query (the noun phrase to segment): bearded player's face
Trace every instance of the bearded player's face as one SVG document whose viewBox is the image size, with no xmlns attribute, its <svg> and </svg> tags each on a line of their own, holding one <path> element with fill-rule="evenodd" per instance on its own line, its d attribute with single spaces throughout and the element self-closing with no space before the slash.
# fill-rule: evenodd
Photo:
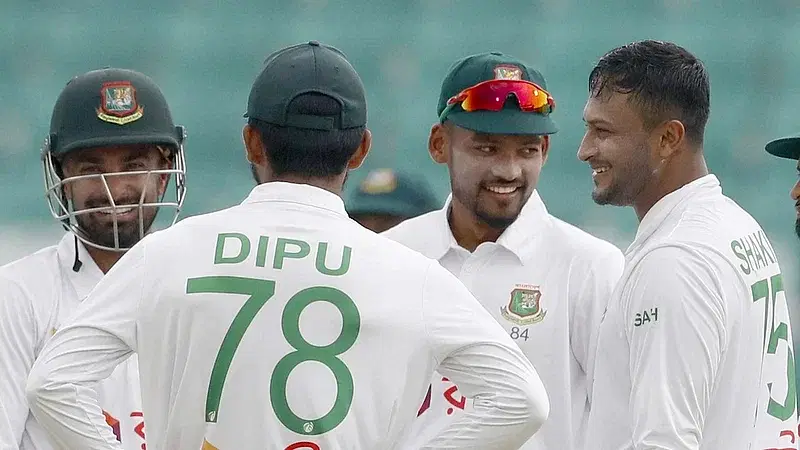
<svg viewBox="0 0 800 450">
<path fill-rule="evenodd" d="M 537 135 L 502 135 L 478 133 L 452 124 L 447 126 L 448 132 L 446 144 L 447 163 L 450 175 L 453 198 L 480 221 L 495 229 L 505 229 L 516 220 L 536 186 L 549 149 L 549 137 Z"/>
<path fill-rule="evenodd" d="M 602 205 L 630 206 L 649 183 L 651 175 L 657 167 L 657 160 L 653 156 L 654 152 L 650 147 L 650 131 L 646 128 L 639 109 L 628 100 L 630 95 L 609 91 L 590 96 L 584 108 L 584 119 L 586 130 L 578 152 L 578 158 L 589 164 L 592 169 L 593 192 L 592 197 L 595 202 Z"/>
<path fill-rule="evenodd" d="M 115 247 L 114 222 L 116 218 L 120 247 L 130 247 L 140 240 L 140 214 L 146 233 L 157 215 L 157 207 L 139 207 L 140 203 L 155 203 L 164 193 L 169 175 L 155 174 L 127 174 L 131 172 L 138 172 L 168 168 L 168 163 L 157 148 L 150 146 L 129 145 L 125 146 L 90 148 L 71 152 L 63 159 L 62 166 L 65 179 L 64 191 L 76 215 L 76 220 L 81 229 L 92 242 L 107 247 Z M 96 211 L 80 214 L 82 210 L 104 208 Z M 68 180 L 72 177 L 82 177 L 74 180 Z"/>
</svg>

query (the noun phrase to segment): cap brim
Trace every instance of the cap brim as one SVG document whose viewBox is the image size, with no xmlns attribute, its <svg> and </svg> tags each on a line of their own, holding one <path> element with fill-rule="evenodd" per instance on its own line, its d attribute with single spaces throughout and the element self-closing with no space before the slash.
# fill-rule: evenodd
<svg viewBox="0 0 800 450">
<path fill-rule="evenodd" d="M 800 158 L 800 136 L 794 136 L 790 137 L 787 137 L 774 140 L 766 144 L 765 148 L 768 153 L 778 157 L 796 160 Z"/>
<path fill-rule="evenodd" d="M 455 111 L 447 115 L 447 119 L 460 127 L 482 133 L 493 134 L 524 135 L 547 135 L 556 133 L 558 129 L 555 123 L 549 115 L 545 115 L 521 111 L 517 109 L 503 109 L 499 111 Z"/>
<path fill-rule="evenodd" d="M 122 145 L 132 145 L 136 144 L 147 145 L 168 145 L 176 147 L 181 146 L 175 137 L 162 134 L 142 133 L 144 134 L 131 134 L 127 135 L 98 137 L 83 139 L 76 139 L 59 148 L 59 154 L 64 154 L 78 149 Z"/>
</svg>

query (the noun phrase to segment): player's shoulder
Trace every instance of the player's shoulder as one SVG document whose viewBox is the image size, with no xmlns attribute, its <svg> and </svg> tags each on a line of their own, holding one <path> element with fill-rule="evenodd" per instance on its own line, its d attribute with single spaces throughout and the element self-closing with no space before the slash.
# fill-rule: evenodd
<svg viewBox="0 0 800 450">
<path fill-rule="evenodd" d="M 686 201 L 679 205 L 675 209 L 649 238 L 647 243 L 635 250 L 630 258 L 630 265 L 633 266 L 654 260 L 653 264 L 665 263 L 679 271 L 709 271 L 719 273 L 728 273 L 735 269 L 735 261 L 739 259 L 736 250 L 738 243 L 747 241 L 746 246 L 763 244 L 771 248 L 769 240 L 757 220 L 733 200 L 720 193 Z"/>
<path fill-rule="evenodd" d="M 13 310 L 17 321 L 22 321 L 25 315 L 36 315 L 36 311 L 40 311 L 45 315 L 49 314 L 60 297 L 60 276 L 58 254 L 58 245 L 53 245 L 41 249 L 33 253 L 0 266 L 0 302 L 7 315 Z"/>
<path fill-rule="evenodd" d="M 726 283 L 741 284 L 743 279 L 728 256 L 716 246 L 701 241 L 676 239 L 658 241 L 638 250 L 629 257 L 624 280 L 624 285 L 634 285 L 642 282 L 671 289 L 677 289 L 681 286 L 690 287 L 699 292 L 705 289 L 721 289 L 720 279 Z"/>
<path fill-rule="evenodd" d="M 35 252 L 0 266 L 0 284 L 4 287 L 14 285 L 22 287 L 31 284 L 37 284 L 41 285 L 44 278 L 57 269 L 58 263 L 58 245 L 52 245 L 43 248 Z"/>
<path fill-rule="evenodd" d="M 220 222 L 224 222 L 242 206 L 240 205 L 236 205 L 205 213 L 185 217 L 169 227 L 152 234 L 162 236 L 180 235 L 187 236 L 190 231 L 206 229 L 218 229 Z"/>
<path fill-rule="evenodd" d="M 718 192 L 718 195 L 711 195 L 683 202 L 672 215 L 676 217 L 660 231 L 660 240 L 670 242 L 681 243 L 687 246 L 704 246 L 716 244 L 727 245 L 731 239 L 735 236 L 761 230 L 761 226 L 753 216 L 734 200 Z"/>
<path fill-rule="evenodd" d="M 409 247 L 416 249 L 426 248 L 429 241 L 438 237 L 438 233 L 433 232 L 442 227 L 442 221 L 444 220 L 445 214 L 443 210 L 435 210 L 406 220 L 388 230 L 384 231 L 381 235 Z"/>
<path fill-rule="evenodd" d="M 551 215 L 551 228 L 554 235 L 550 241 L 564 248 L 560 252 L 577 260 L 584 261 L 589 264 L 606 264 L 609 260 L 624 261 L 624 256 L 620 248 L 608 241 L 592 234 L 563 220 Z"/>
<path fill-rule="evenodd" d="M 435 261 L 417 250 L 414 246 L 408 245 L 400 240 L 394 239 L 391 235 L 387 234 L 389 230 L 379 234 L 371 231 L 354 222 L 353 226 L 358 228 L 359 230 L 357 235 L 376 256 L 381 254 L 385 258 L 389 257 L 394 258 L 403 265 L 411 267 L 419 267 L 426 266 Z"/>
<path fill-rule="evenodd" d="M 175 246 L 184 247 L 187 242 L 196 242 L 199 235 L 208 234 L 217 234 L 219 230 L 226 227 L 220 225 L 228 224 L 234 222 L 229 216 L 234 209 L 241 205 L 239 205 L 201 214 L 185 217 L 169 227 L 149 233 L 138 245 L 143 245 L 147 247 L 148 255 L 153 251 L 165 250 L 168 251 Z"/>
</svg>

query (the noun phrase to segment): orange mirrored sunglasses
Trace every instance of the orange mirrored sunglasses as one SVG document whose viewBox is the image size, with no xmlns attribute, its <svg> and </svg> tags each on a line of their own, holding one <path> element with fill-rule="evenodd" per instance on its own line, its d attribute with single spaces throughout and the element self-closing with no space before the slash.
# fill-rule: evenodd
<svg viewBox="0 0 800 450">
<path fill-rule="evenodd" d="M 469 112 L 481 110 L 496 111 L 503 109 L 506 100 L 509 95 L 513 94 L 516 98 L 522 111 L 548 115 L 555 109 L 555 100 L 548 92 L 535 83 L 525 80 L 508 80 L 494 79 L 485 81 L 465 89 L 448 100 L 447 106 L 440 115 L 440 121 L 444 121 L 447 115 L 456 105 L 460 104 L 463 110 Z"/>
</svg>

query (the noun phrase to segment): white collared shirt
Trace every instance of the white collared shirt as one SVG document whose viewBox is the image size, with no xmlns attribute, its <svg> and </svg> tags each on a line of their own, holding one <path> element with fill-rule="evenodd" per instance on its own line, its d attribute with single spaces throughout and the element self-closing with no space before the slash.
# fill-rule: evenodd
<svg viewBox="0 0 800 450">
<path fill-rule="evenodd" d="M 592 364 L 591 358 L 601 315 L 623 267 L 623 254 L 618 248 L 550 215 L 537 192 L 533 192 L 517 219 L 495 242 L 482 243 L 471 253 L 457 244 L 452 234 L 447 217 L 451 197 L 443 209 L 410 219 L 387 231 L 384 235 L 437 260 L 464 283 L 529 358 L 542 378 L 551 402 L 550 417 L 541 430 L 520 448 L 527 450 L 571 450 L 579 448 L 588 411 L 587 372 Z M 434 374 L 430 398 L 426 398 L 412 434 L 415 438 L 409 448 L 415 448 L 444 426 L 448 426 L 472 408 L 472 399 L 463 397 L 459 388 L 440 374 Z"/>
<path fill-rule="evenodd" d="M 67 418 L 91 416 L 92 395 L 83 386 L 111 371 L 118 360 L 133 352 L 138 352 L 149 450 L 211 449 L 390 450 L 409 429 L 434 370 L 438 367 L 481 399 L 481 407 L 463 420 L 472 426 L 465 433 L 462 426 L 443 431 L 430 448 L 515 448 L 535 432 L 545 420 L 549 406 L 540 378 L 522 352 L 459 281 L 435 262 L 370 231 L 348 218 L 340 196 L 309 185 L 276 182 L 258 185 L 241 205 L 214 213 L 188 218 L 139 242 L 114 267 L 81 306 L 73 322 L 54 335 L 31 372 L 28 389 L 31 408 L 45 426 L 71 448 L 115 448 L 83 421 L 65 426 Z M 86 363 L 91 369 L 76 369 Z"/>
<path fill-rule="evenodd" d="M 599 335 L 586 449 L 759 450 L 770 448 L 796 448 L 798 428 L 791 327 L 778 262 L 773 249 L 763 230 L 749 214 L 724 195 L 715 175 L 707 175 L 665 196 L 654 205 L 641 221 L 635 240 L 626 252 L 626 268 L 606 313 Z"/>
<path fill-rule="evenodd" d="M 78 307 L 81 301 L 104 276 L 82 244 L 78 244 L 79 257 L 82 265 L 77 273 L 73 269 L 75 258 L 75 236 L 67 232 L 58 245 L 49 247 L 0 267 L 0 405 L 0 450 L 49 450 L 56 448 L 45 431 L 30 412 L 25 396 L 26 381 L 30 370 L 45 344 Z M 101 381 L 97 387 L 98 398 L 107 418 L 99 420 L 100 426 L 108 435 L 121 440 L 125 450 L 141 450 L 144 442 L 137 362 L 135 355 L 123 363 L 105 380 Z"/>
</svg>

